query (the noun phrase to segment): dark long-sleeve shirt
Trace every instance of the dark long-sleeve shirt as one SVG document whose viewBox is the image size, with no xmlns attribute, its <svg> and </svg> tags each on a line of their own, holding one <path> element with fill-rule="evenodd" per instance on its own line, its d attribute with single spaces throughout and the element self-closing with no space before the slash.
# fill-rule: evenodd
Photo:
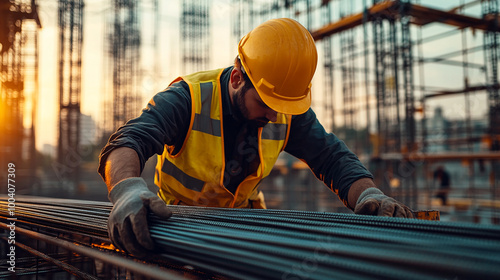
<svg viewBox="0 0 500 280">
<path fill-rule="evenodd" d="M 98 172 L 105 179 L 104 168 L 107 157 L 112 150 L 121 147 L 129 147 L 136 151 L 140 159 L 141 173 L 146 161 L 155 154 L 162 154 L 165 145 L 174 146 L 174 154 L 179 151 L 184 141 L 190 123 L 191 113 L 191 100 L 189 87 L 183 80 L 173 84 L 163 91 L 155 95 L 139 117 L 130 120 L 113 134 L 101 152 Z M 313 110 L 309 109 L 306 113 L 292 117 L 289 139 L 286 146 L 285 151 L 296 157 L 305 161 L 317 177 L 325 183 L 348 207 L 347 200 L 348 191 L 352 183 L 361 178 L 373 178 L 370 172 L 364 167 L 355 154 L 350 151 L 344 142 L 331 133 L 327 133 L 317 119 Z M 249 137 L 243 138 L 238 136 L 241 130 L 247 127 L 233 115 L 235 108 L 231 105 L 228 88 L 230 74 L 233 67 L 227 67 L 221 75 L 221 85 L 226 163 L 233 161 L 245 163 L 238 166 L 238 173 L 224 181 L 228 190 L 233 190 L 244 178 L 256 169 L 255 160 L 242 160 L 241 153 L 232 151 L 256 151 L 256 141 L 253 141 L 253 133 L 244 131 Z M 259 158 L 250 154 L 245 154 L 245 158 Z"/>
</svg>

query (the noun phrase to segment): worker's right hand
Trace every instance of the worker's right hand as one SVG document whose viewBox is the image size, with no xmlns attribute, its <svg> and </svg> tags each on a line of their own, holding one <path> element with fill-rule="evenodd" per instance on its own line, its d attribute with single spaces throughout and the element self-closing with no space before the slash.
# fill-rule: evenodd
<svg viewBox="0 0 500 280">
<path fill-rule="evenodd" d="M 123 250 L 134 255 L 142 257 L 154 249 L 154 244 L 150 236 L 147 220 L 148 211 L 151 211 L 161 218 L 168 219 L 172 214 L 163 200 L 148 189 L 145 181 L 140 177 L 132 177 L 121 181 L 115 185 L 109 193 L 108 198 L 114 205 L 108 220 L 108 234 L 114 245 Z"/>
<path fill-rule="evenodd" d="M 368 215 L 396 217 L 401 217 L 412 218 L 414 217 L 413 213 L 410 208 L 398 201 L 391 197 L 386 196 L 384 193 L 377 188 L 372 187 L 366 189 L 360 194 L 355 207 L 354 212 L 355 214 Z"/>
</svg>

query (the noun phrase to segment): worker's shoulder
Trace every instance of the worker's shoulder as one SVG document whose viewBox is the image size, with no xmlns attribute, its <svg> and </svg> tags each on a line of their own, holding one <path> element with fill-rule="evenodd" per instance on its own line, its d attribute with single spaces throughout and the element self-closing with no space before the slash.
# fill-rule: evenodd
<svg viewBox="0 0 500 280">
<path fill-rule="evenodd" d="M 173 99 L 179 99 L 184 101 L 191 102 L 191 96 L 189 86 L 185 81 L 181 80 L 174 83 L 173 83 L 163 90 L 159 92 L 156 94 L 155 99 L 166 99 L 171 101 Z"/>
<path fill-rule="evenodd" d="M 159 92 L 159 94 L 164 93 L 180 93 L 185 95 L 190 96 L 190 89 L 188 84 L 183 80 L 179 80 L 171 84 L 166 88 L 162 91 Z"/>
<path fill-rule="evenodd" d="M 185 82 L 181 81 L 172 84 L 165 89 L 159 92 L 152 96 L 147 105 L 143 110 L 144 113 L 153 112 L 159 112 L 163 114 L 169 115 L 174 114 L 179 114 L 189 116 L 192 104 L 191 97 L 189 90 L 189 86 Z"/>
</svg>

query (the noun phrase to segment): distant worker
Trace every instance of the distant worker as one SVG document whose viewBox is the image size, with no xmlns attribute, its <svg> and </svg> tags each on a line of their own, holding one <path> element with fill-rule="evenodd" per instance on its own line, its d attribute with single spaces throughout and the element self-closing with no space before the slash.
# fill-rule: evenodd
<svg viewBox="0 0 500 280">
<path fill-rule="evenodd" d="M 439 188 L 435 196 L 441 200 L 442 205 L 447 205 L 447 199 L 450 189 L 450 177 L 448 173 L 444 168 L 443 166 L 439 166 L 434 172 L 434 180 L 437 180 L 439 183 Z"/>
<path fill-rule="evenodd" d="M 259 190 L 259 184 L 271 171 L 280 153 L 285 151 L 307 163 L 316 176 L 337 194 L 346 207 L 358 214 L 405 217 L 413 217 L 412 211 L 406 206 L 381 192 L 372 181 L 373 177 L 344 143 L 333 134 L 325 131 L 311 108 L 311 82 L 317 65 L 317 52 L 312 35 L 299 23 L 293 19 L 282 18 L 265 21 L 241 39 L 233 66 L 183 76 L 176 79 L 163 91 L 155 95 L 139 117 L 130 120 L 112 135 L 100 155 L 99 172 L 108 187 L 110 200 L 114 205 L 108 221 L 109 236 L 116 246 L 132 254 L 141 255 L 154 248 L 147 228 L 146 215 L 149 210 L 162 218 L 169 218 L 171 214 L 166 204 L 237 208 L 265 208 L 264 195 Z M 157 194 L 152 193 L 140 176 L 146 161 L 155 154 L 159 154 L 154 183 L 160 188 Z"/>
</svg>

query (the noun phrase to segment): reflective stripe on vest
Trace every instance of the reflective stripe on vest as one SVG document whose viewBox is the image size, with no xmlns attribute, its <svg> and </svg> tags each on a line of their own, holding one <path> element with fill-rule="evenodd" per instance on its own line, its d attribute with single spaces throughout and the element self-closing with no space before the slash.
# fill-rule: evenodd
<svg viewBox="0 0 500 280">
<path fill-rule="evenodd" d="M 195 114 L 194 119 L 193 125 L 192 129 L 209 134 L 220 137 L 221 135 L 221 131 L 220 120 L 210 119 L 210 113 L 212 100 L 212 96 L 213 86 L 211 82 L 200 83 L 201 97 L 201 112 Z"/>
<path fill-rule="evenodd" d="M 177 154 L 172 155 L 173 147 L 165 147 L 163 154 L 158 157 L 158 161 L 155 182 L 160 188 L 160 195 L 168 205 L 180 200 L 183 204 L 189 205 L 223 207 L 248 207 L 248 199 L 257 194 L 257 188 L 260 181 L 270 173 L 279 154 L 283 149 L 288 138 L 291 116 L 279 114 L 276 122 L 268 124 L 259 130 L 259 150 L 260 164 L 256 172 L 246 177 L 233 194 L 224 187 L 225 160 L 224 151 L 222 109 L 220 78 L 223 68 L 219 70 L 200 72 L 179 78 L 174 81 L 184 80 L 190 87 L 192 104 L 191 121 L 183 146 Z"/>
</svg>

